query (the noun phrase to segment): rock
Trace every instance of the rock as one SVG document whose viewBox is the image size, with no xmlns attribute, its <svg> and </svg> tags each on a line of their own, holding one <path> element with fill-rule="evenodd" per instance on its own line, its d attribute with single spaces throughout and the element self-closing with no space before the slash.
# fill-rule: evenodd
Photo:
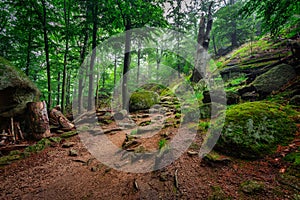
<svg viewBox="0 0 300 200">
<path fill-rule="evenodd" d="M 125 141 L 122 145 L 123 149 L 130 151 L 134 151 L 136 147 L 137 147 L 142 143 L 136 140 L 131 140 L 129 141 Z"/>
<path fill-rule="evenodd" d="M 75 156 L 73 157 L 78 156 L 78 152 L 74 149 L 70 149 L 69 152 L 69 156 Z"/>
<path fill-rule="evenodd" d="M 237 93 L 229 91 L 225 93 L 221 93 L 220 91 L 220 95 L 215 95 L 213 100 L 217 103 L 227 103 L 227 105 L 230 105 L 239 103 L 240 99 L 240 97 Z M 203 93 L 203 97 L 204 96 L 202 101 L 205 105 L 205 103 L 210 103 L 211 101 L 210 92 L 208 91 L 204 91 Z"/>
<path fill-rule="evenodd" d="M 138 127 L 137 132 L 137 134 L 142 134 L 146 132 L 149 132 L 158 130 L 162 128 L 162 126 L 158 125 L 151 125 L 147 126 L 144 126 Z"/>
<path fill-rule="evenodd" d="M 64 148 L 69 148 L 74 146 L 75 144 L 75 142 L 66 142 L 61 146 Z"/>
<path fill-rule="evenodd" d="M 248 194 L 252 194 L 257 193 L 263 191 L 264 187 L 264 184 L 263 183 L 251 180 L 250 180 L 243 182 L 240 187 L 243 192 Z"/>
<path fill-rule="evenodd" d="M 198 155 L 198 152 L 194 151 L 187 151 L 187 154 L 190 156 Z"/>
<path fill-rule="evenodd" d="M 255 100 L 259 99 L 259 94 L 254 91 L 250 92 L 247 92 L 243 94 L 242 93 L 241 99 L 248 101 L 257 101 Z"/>
<path fill-rule="evenodd" d="M 240 101 L 240 97 L 237 93 L 229 91 L 227 92 L 226 93 L 227 105 L 229 105 L 238 104 Z"/>
<path fill-rule="evenodd" d="M 8 61 L 1 57 L 0 58 L 0 117 L 11 117 L 23 114 L 26 109 L 26 105 L 28 102 L 37 101 L 39 98 L 40 93 L 38 89 L 29 79 L 26 75 L 16 68 L 11 65 Z"/>
<path fill-rule="evenodd" d="M 131 96 L 129 102 L 129 108 L 130 112 L 135 111 L 148 109 L 152 106 L 158 103 L 158 94 L 154 92 L 148 91 L 143 91 L 141 92 L 134 92 Z"/>
<path fill-rule="evenodd" d="M 281 64 L 275 67 L 274 67 L 265 73 L 259 76 L 254 80 L 252 84 L 256 89 L 258 93 L 262 96 L 265 96 L 272 93 L 273 91 L 277 91 L 278 90 L 287 83 L 291 80 L 296 77 L 296 73 L 293 67 L 289 65 L 285 64 Z"/>
<path fill-rule="evenodd" d="M 213 166 L 213 165 L 218 163 L 223 164 L 229 164 L 231 162 L 231 158 L 227 157 L 228 156 L 221 155 L 217 153 L 214 151 L 213 151 L 209 153 L 203 157 L 203 160 L 207 163 Z"/>
<path fill-rule="evenodd" d="M 113 116 L 115 120 L 121 120 L 125 118 L 128 114 L 127 110 L 122 110 L 114 114 L 114 116 Z"/>
<path fill-rule="evenodd" d="M 215 123 L 216 127 L 222 127 L 222 133 L 214 148 L 223 153 L 233 156 L 249 159 L 256 159 L 272 153 L 276 150 L 277 145 L 286 143 L 292 140 L 296 131 L 296 125 L 288 116 L 285 112 L 291 112 L 286 108 L 282 107 L 281 105 L 269 102 L 248 102 L 241 104 L 232 106 L 227 109 L 225 123 L 218 122 L 218 119 Z"/>
<path fill-rule="evenodd" d="M 290 105 L 300 106 L 300 95 L 296 95 L 292 97 L 289 102 Z"/>
</svg>

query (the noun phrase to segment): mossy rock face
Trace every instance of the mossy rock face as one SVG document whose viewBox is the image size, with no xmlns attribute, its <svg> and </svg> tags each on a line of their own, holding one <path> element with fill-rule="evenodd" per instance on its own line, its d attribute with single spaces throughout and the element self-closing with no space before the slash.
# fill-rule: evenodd
<svg viewBox="0 0 300 200">
<path fill-rule="evenodd" d="M 16 68 L 11 65 L 8 61 L 1 57 L 0 58 L 0 75 L 1 73 L 0 80 L 0 117 L 12 117 L 24 113 L 27 103 L 32 101 L 37 100 L 40 93 L 36 86 L 31 82 L 25 74 Z"/>
<path fill-rule="evenodd" d="M 281 64 L 271 69 L 265 73 L 257 77 L 252 84 L 256 89 L 259 94 L 263 95 L 267 95 L 271 93 L 272 91 L 276 91 L 278 90 L 296 76 L 296 73 L 293 67 L 289 65 L 285 64 Z"/>
<path fill-rule="evenodd" d="M 129 103 L 129 108 L 130 112 L 133 111 L 143 110 L 148 109 L 155 104 L 159 103 L 158 102 L 158 94 L 154 92 L 150 91 L 142 91 L 140 92 L 135 92 L 131 95 Z"/>
<path fill-rule="evenodd" d="M 249 102 L 233 106 L 227 109 L 225 123 L 223 124 L 216 124 L 223 127 L 222 133 L 215 147 L 215 149 L 228 155 L 242 158 L 251 159 L 261 158 L 268 154 L 270 154 L 276 150 L 277 145 L 281 144 L 283 145 L 292 140 L 296 131 L 296 124 L 286 115 L 287 109 L 283 108 L 278 104 L 266 102 Z"/>
</svg>

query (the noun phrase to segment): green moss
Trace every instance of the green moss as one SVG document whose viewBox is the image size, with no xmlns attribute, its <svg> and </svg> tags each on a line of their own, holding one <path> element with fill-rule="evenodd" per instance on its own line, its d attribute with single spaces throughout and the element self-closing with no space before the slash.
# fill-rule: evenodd
<svg viewBox="0 0 300 200">
<path fill-rule="evenodd" d="M 242 183 L 241 183 L 240 187 L 243 192 L 249 194 L 253 194 L 263 191 L 263 190 L 265 186 L 263 183 L 251 180 L 247 180 L 249 181 L 246 181 Z"/>
<path fill-rule="evenodd" d="M 289 162 L 293 163 L 293 165 L 297 165 L 300 166 L 300 152 L 292 152 L 294 153 L 290 153 L 284 157 L 284 161 L 285 160 Z"/>
<path fill-rule="evenodd" d="M 129 109 L 130 111 L 134 111 L 148 109 L 155 104 L 159 103 L 158 102 L 158 97 L 157 93 L 149 91 L 144 91 L 140 92 L 135 92 L 131 95 L 129 103 Z"/>
<path fill-rule="evenodd" d="M 291 120 L 289 118 L 285 111 L 286 109 L 282 106 L 278 104 L 267 102 L 249 102 L 229 107 L 226 112 L 226 119 L 224 124 L 220 124 L 217 120 L 216 125 L 219 126 L 223 126 L 222 133 L 215 147 L 217 150 L 230 155 L 250 159 L 262 157 L 275 151 L 278 144 L 284 145 L 288 142 L 293 139 L 296 129 L 295 123 Z"/>
<path fill-rule="evenodd" d="M 76 131 L 71 131 L 64 133 L 59 136 L 62 138 L 68 138 L 78 134 L 78 132 Z"/>
<path fill-rule="evenodd" d="M 59 137 L 52 137 L 50 138 L 49 139 L 49 140 L 56 143 L 61 143 L 59 142 L 63 139 Z"/>
</svg>

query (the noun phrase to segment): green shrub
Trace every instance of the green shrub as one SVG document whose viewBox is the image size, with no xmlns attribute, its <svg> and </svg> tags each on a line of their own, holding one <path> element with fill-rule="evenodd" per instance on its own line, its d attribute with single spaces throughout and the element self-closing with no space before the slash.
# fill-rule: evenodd
<svg viewBox="0 0 300 200">
<path fill-rule="evenodd" d="M 296 130 L 296 126 L 294 122 L 290 120 L 283 107 L 278 104 L 267 102 L 249 102 L 233 106 L 227 109 L 226 114 L 226 119 L 224 124 L 216 123 L 217 127 L 223 125 L 222 133 L 215 147 L 216 150 L 231 155 L 239 157 L 251 159 L 252 158 L 259 158 L 271 153 L 275 150 L 278 144 L 284 145 L 293 138 Z"/>
</svg>

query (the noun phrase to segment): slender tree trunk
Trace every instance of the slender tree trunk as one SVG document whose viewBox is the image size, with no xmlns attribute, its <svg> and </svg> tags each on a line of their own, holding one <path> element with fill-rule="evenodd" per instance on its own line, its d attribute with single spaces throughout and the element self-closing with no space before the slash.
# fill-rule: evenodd
<svg viewBox="0 0 300 200">
<path fill-rule="evenodd" d="M 215 56 L 217 55 L 217 50 L 215 41 L 215 37 L 214 34 L 212 38 L 213 40 L 213 45 Z"/>
<path fill-rule="evenodd" d="M 58 77 L 57 84 L 58 82 L 57 91 L 57 100 L 56 105 L 60 105 L 60 82 L 61 72 L 58 72 Z"/>
<path fill-rule="evenodd" d="M 70 96 L 71 97 L 70 93 L 71 89 L 71 73 L 67 73 L 67 77 L 66 92 L 66 105 L 70 105 L 71 104 L 71 100 Z"/>
<path fill-rule="evenodd" d="M 127 92 L 127 73 L 129 69 L 130 64 L 130 60 L 131 52 L 130 54 L 131 48 L 131 31 L 130 33 L 131 27 L 131 22 L 128 18 L 126 21 L 125 32 L 126 30 L 125 46 L 124 64 L 123 70 L 123 74 L 122 89 L 122 107 L 124 110 L 128 110 Z"/>
<path fill-rule="evenodd" d="M 43 29 L 44 41 L 45 45 L 44 48 L 46 56 L 46 66 L 47 74 L 48 92 L 48 107 L 50 108 L 52 105 L 52 99 L 51 82 L 50 66 L 49 53 L 49 46 L 47 24 L 47 18 L 46 4 L 45 0 L 42 0 L 43 12 L 43 21 L 42 19 Z"/>
<path fill-rule="evenodd" d="M 141 49 L 140 42 L 138 46 L 137 59 L 138 63 L 137 64 L 137 86 L 139 84 L 140 70 L 140 65 L 141 53 Z"/>
<path fill-rule="evenodd" d="M 64 12 L 65 28 L 66 40 L 65 51 L 64 58 L 63 75 L 62 91 L 61 104 L 61 112 L 64 113 L 65 107 L 65 102 L 66 84 L 67 66 L 67 59 L 69 48 L 69 32 L 70 14 L 70 10 L 69 3 L 68 1 L 68 6 L 66 0 L 64 0 Z"/>
<path fill-rule="evenodd" d="M 84 78 L 84 76 L 87 70 L 87 66 L 85 62 L 84 64 L 84 60 L 86 53 L 89 38 L 89 34 L 88 29 L 86 26 L 85 29 L 84 43 L 81 50 L 80 55 L 80 62 L 82 65 L 81 69 L 80 67 L 79 76 L 78 93 L 78 113 L 81 113 L 83 106 L 83 101 L 82 103 L 83 98 Z"/>
<path fill-rule="evenodd" d="M 117 55 L 115 52 L 114 65 L 114 86 L 116 86 L 116 77 L 117 73 L 116 75 L 117 63 Z"/>
<path fill-rule="evenodd" d="M 161 53 L 162 55 L 161 51 L 159 51 L 158 47 L 156 50 L 157 57 L 156 55 L 156 66 L 157 64 L 156 68 L 157 66 L 156 73 L 156 79 L 158 82 L 159 77 L 159 73 L 161 58 Z"/>
<path fill-rule="evenodd" d="M 31 44 L 32 40 L 32 30 L 30 29 L 28 33 L 27 49 L 27 53 L 26 64 L 25 73 L 28 77 L 29 76 L 29 72 L 30 64 L 31 60 L 30 57 L 32 46 Z"/>
<path fill-rule="evenodd" d="M 199 71 L 201 70 L 201 65 L 204 64 L 205 64 L 202 58 L 202 55 L 205 50 L 206 52 L 209 46 L 210 39 L 209 37 L 213 22 L 212 13 L 211 11 L 212 9 L 213 2 L 211 2 L 209 6 L 208 15 L 208 20 L 206 25 L 206 19 L 203 14 L 201 17 L 201 19 L 199 24 L 199 28 L 197 42 L 198 42 L 197 46 L 195 62 L 193 72 L 191 79 L 192 82 L 196 83 L 203 78 Z"/>
<path fill-rule="evenodd" d="M 98 3 L 93 1 L 96 5 L 93 6 L 92 10 L 93 24 L 92 43 L 92 53 L 90 65 L 89 74 L 89 82 L 88 101 L 88 109 L 89 111 L 94 109 L 95 105 L 93 105 L 94 99 L 95 98 L 94 93 L 94 85 L 93 87 L 94 81 L 94 68 L 96 55 L 97 37 L 97 28 L 98 30 L 97 23 L 98 4 Z"/>
</svg>

